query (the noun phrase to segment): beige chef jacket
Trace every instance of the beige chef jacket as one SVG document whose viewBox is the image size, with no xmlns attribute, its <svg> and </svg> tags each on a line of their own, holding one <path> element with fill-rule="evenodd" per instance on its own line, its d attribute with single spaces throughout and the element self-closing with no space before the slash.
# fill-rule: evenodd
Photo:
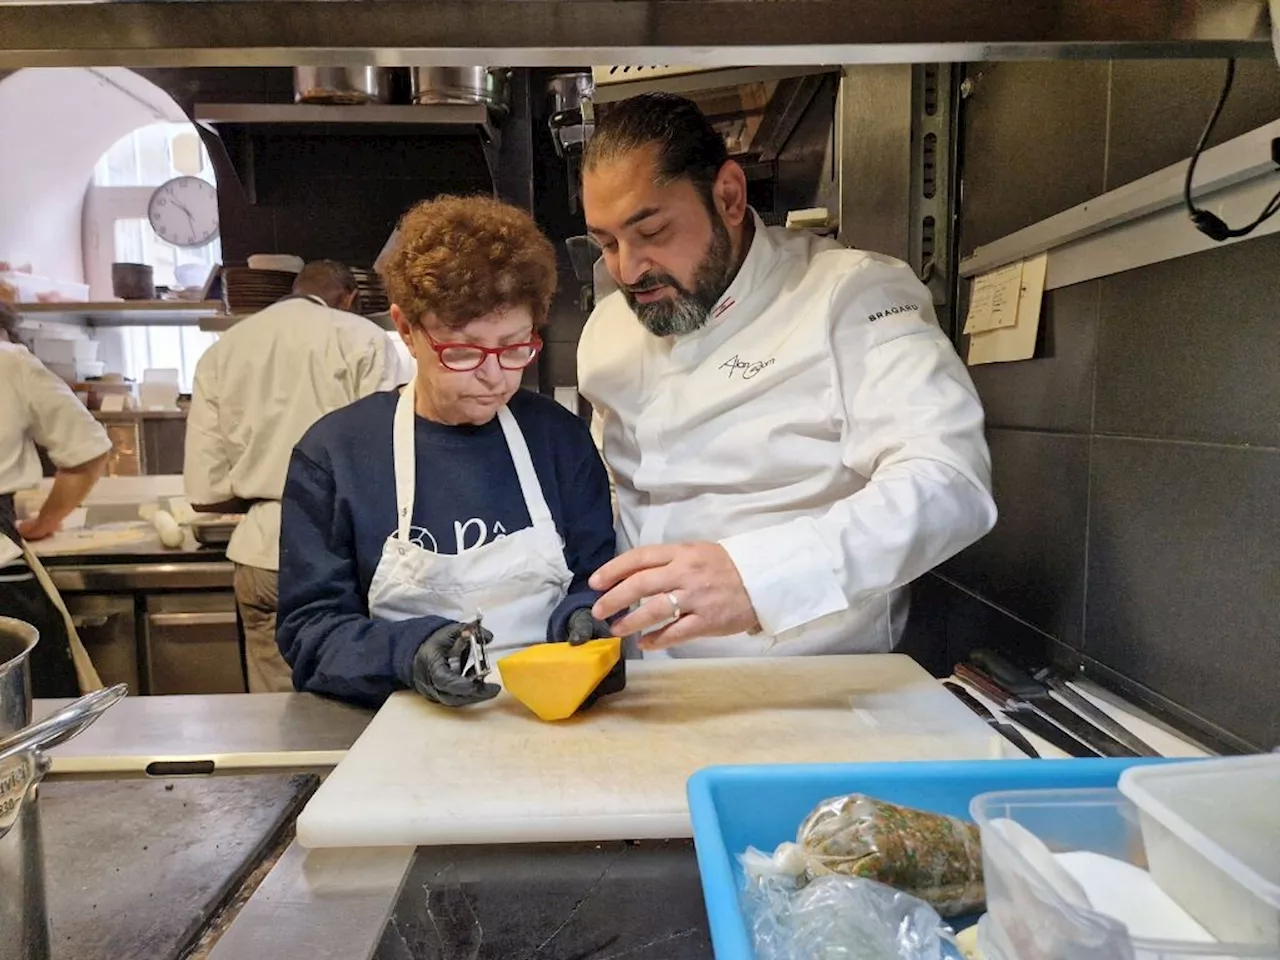
<svg viewBox="0 0 1280 960">
<path fill-rule="evenodd" d="M 670 656 L 745 656 L 889 651 L 896 645 L 906 618 L 905 584 L 985 534 L 995 521 L 982 407 L 967 371 L 935 320 L 930 294 L 906 264 L 797 231 L 765 227 L 757 216 L 754 237 L 741 269 L 701 330 L 679 337 L 655 337 L 642 327 L 619 292 L 600 301 L 579 340 L 579 388 L 596 410 L 595 430 L 616 488 L 618 548 L 686 541 L 717 541 L 725 547 L 743 580 L 761 625 L 761 634 L 705 639 L 671 648 Z"/>
<path fill-rule="evenodd" d="M 43 472 L 36 444 L 43 446 L 57 467 L 75 467 L 95 459 L 110 451 L 112 444 L 105 430 L 63 380 L 51 372 L 23 346 L 0 341 L 0 494 L 9 494 L 39 485 Z M 21 548 L 0 534 L 0 567 L 21 556 Z"/>
<path fill-rule="evenodd" d="M 194 504 L 209 504 L 236 498 L 255 502 L 228 545 L 227 556 L 235 562 L 267 570 L 278 570 L 280 503 L 292 449 L 308 428 L 324 415 L 372 393 L 396 387 L 401 368 L 386 332 L 366 318 L 327 307 L 319 298 L 291 297 L 235 324 L 200 359 L 194 376 L 192 405 L 188 414 L 183 482 L 187 499 Z"/>
</svg>

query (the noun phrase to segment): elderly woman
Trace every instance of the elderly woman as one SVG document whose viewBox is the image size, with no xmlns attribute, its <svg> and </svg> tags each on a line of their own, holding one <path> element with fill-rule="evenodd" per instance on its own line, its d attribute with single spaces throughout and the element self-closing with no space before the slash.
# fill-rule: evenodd
<svg viewBox="0 0 1280 960">
<path fill-rule="evenodd" d="M 498 688 L 467 674 L 467 625 L 483 614 L 483 638 L 492 652 L 507 652 L 548 640 L 580 641 L 610 634 L 588 611 L 598 595 L 586 586 L 590 573 L 613 556 L 615 546 L 608 479 L 585 423 L 547 397 L 519 389 L 523 371 L 535 360 L 557 281 L 554 250 L 526 213 L 492 199 L 447 197 L 418 204 L 401 220 L 396 248 L 383 270 L 397 330 L 416 360 L 417 376 L 400 391 L 375 394 L 321 419 L 294 448 L 283 497 L 277 642 L 299 689 L 375 706 L 397 689 L 412 688 L 437 703 L 459 706 L 491 698 Z M 621 665 L 598 692 L 610 692 L 625 683 Z"/>
</svg>

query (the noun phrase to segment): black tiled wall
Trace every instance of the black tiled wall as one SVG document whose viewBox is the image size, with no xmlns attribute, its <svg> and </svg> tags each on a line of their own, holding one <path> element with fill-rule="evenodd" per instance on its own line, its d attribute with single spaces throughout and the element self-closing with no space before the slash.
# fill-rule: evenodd
<svg viewBox="0 0 1280 960">
<path fill-rule="evenodd" d="M 1033 660 L 1048 657 L 1079 665 L 1225 749 L 1280 745 L 1280 411 L 1280 235 L 1271 235 L 1049 293 L 1035 360 L 972 369 L 986 408 L 1000 521 L 993 533 L 917 585 L 913 633 L 943 631 L 949 662 L 986 643 Z M 971 69 L 973 91 L 965 102 L 961 242 L 966 251 L 1188 156 L 1218 93 L 1223 64 L 1195 61 L 983 65 Z M 1220 141 L 1280 117 L 1280 73 L 1272 62 L 1244 62 L 1215 140 Z"/>
</svg>

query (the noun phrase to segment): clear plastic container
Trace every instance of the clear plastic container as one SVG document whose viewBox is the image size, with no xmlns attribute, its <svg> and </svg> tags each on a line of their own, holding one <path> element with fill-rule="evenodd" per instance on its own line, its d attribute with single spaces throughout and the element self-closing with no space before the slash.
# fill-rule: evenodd
<svg viewBox="0 0 1280 960">
<path fill-rule="evenodd" d="M 58 281 L 47 277 L 14 271 L 0 271 L 0 288 L 8 292 L 8 296 L 0 297 L 20 304 L 35 303 L 43 300 L 56 299 L 69 302 L 84 302 L 88 299 L 89 289 L 88 284 Z"/>
<path fill-rule="evenodd" d="M 1010 818 L 1042 840 L 1053 852 L 1088 851 L 1146 868 L 1146 851 L 1137 808 L 1116 790 L 1045 790 L 991 793 L 975 796 L 969 811 L 981 829 L 988 915 L 983 920 L 981 942 L 987 960 L 1200 960 L 1235 957 L 1239 960 L 1280 960 L 1280 947 L 1264 942 L 1226 943 L 1235 938 L 1219 936 L 1221 943 L 1135 938 L 1121 922 L 1090 909 L 1075 906 L 1062 897 L 1039 870 L 992 825 L 993 819 Z"/>
<path fill-rule="evenodd" d="M 39 336 L 32 341 L 32 350 L 39 359 L 46 363 L 72 364 L 97 361 L 98 341 L 85 337 L 52 339 Z"/>
<path fill-rule="evenodd" d="M 1137 807 L 1150 871 L 1157 883 L 1194 918 L 1217 937 L 1270 944 L 1280 949 L 1280 755 L 1274 754 L 1127 770 L 1119 779 L 1119 789 Z"/>
</svg>

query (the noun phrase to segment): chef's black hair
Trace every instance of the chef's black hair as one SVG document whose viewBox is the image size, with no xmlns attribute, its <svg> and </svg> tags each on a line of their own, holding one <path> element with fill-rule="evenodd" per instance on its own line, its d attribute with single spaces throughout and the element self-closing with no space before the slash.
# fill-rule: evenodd
<svg viewBox="0 0 1280 960">
<path fill-rule="evenodd" d="M 656 145 L 659 151 L 658 182 L 666 183 L 683 178 L 691 180 L 710 209 L 714 210 L 712 191 L 717 175 L 729 156 L 724 140 L 692 100 L 671 93 L 655 92 L 639 95 L 601 108 L 593 135 L 586 145 L 583 167 L 584 172 L 608 160 L 650 145 Z"/>
<path fill-rule="evenodd" d="M 297 295 L 308 295 L 321 297 L 330 307 L 338 307 L 348 295 L 359 290 L 358 284 L 351 269 L 344 264 L 331 260 L 318 260 L 306 264 L 294 281 L 292 292 Z"/>
</svg>

